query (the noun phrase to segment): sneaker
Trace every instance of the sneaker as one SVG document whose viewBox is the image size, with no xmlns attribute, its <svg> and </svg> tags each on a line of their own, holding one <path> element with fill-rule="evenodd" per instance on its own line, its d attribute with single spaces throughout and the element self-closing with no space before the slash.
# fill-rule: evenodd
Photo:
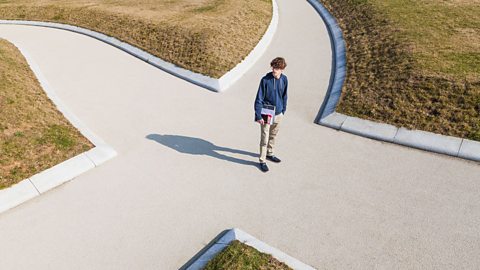
<svg viewBox="0 0 480 270">
<path fill-rule="evenodd" d="M 281 161 L 280 159 L 273 155 L 271 156 L 266 155 L 268 156 L 266 158 L 271 161 L 276 163 L 280 163 Z"/>
<path fill-rule="evenodd" d="M 259 163 L 260 169 L 262 172 L 268 172 L 269 170 L 269 169 L 266 163 Z"/>
</svg>

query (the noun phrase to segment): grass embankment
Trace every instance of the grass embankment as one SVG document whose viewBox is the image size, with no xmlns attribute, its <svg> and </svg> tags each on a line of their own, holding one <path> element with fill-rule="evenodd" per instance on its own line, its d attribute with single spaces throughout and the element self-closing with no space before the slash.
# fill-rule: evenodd
<svg viewBox="0 0 480 270">
<path fill-rule="evenodd" d="M 337 19 L 342 29 L 347 46 L 347 76 L 342 95 L 337 111 L 350 115 L 400 126 L 467 138 L 480 141 L 480 3 L 476 0 L 320 0 Z"/>
<path fill-rule="evenodd" d="M 235 239 L 230 245 L 217 255 L 205 266 L 204 270 L 276 270 L 292 270 L 292 269 L 268 254 L 262 253 L 251 247 L 236 240 Z"/>
<path fill-rule="evenodd" d="M 22 55 L 14 45 L 0 38 L 0 190 L 7 187 L 89 149 L 92 148 L 92 144 L 81 135 L 56 109 L 54 105 L 48 98 Z"/>
<path fill-rule="evenodd" d="M 137 0 L 133 1 L 127 0 L 41 0 L 37 1 L 29 0 L 5 0 L 0 2 L 0 19 L 12 19 L 56 22 L 79 26 L 109 35 L 136 46 L 167 61 L 192 71 L 218 78 L 241 62 L 256 45 L 264 34 L 270 22 L 272 14 L 272 0 L 179 0 L 175 1 L 167 0 Z"/>
</svg>

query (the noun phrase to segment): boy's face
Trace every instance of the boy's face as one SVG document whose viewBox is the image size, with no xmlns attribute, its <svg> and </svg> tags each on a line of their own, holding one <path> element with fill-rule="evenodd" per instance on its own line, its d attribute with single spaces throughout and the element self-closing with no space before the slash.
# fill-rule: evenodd
<svg viewBox="0 0 480 270">
<path fill-rule="evenodd" d="M 283 71 L 283 69 L 277 68 L 272 68 L 272 72 L 274 77 L 278 79 L 282 73 Z"/>
</svg>

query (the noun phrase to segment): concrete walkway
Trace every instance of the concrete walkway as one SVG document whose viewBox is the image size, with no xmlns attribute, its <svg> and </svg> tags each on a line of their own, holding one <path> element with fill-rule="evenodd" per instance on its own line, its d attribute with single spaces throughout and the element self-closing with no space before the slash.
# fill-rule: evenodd
<svg viewBox="0 0 480 270">
<path fill-rule="evenodd" d="M 279 0 L 280 16 L 279 28 L 269 52 L 234 87 L 222 94 L 210 92 L 165 73 L 119 50 L 88 37 L 58 30 L 24 26 L 0 26 L 0 37 L 6 38 L 30 53 L 64 103 L 92 130 L 118 151 L 118 157 L 58 188 L 0 215 L 0 269 L 178 269 L 221 231 L 233 227 L 240 228 L 261 240 L 306 263 L 320 269 L 476 269 L 480 267 L 480 166 L 475 163 L 366 139 L 313 124 L 328 84 L 331 55 L 330 46 L 325 27 L 319 16 L 306 1 Z M 285 161 L 280 165 L 272 164 L 269 174 L 263 174 L 256 168 L 259 128 L 253 121 L 253 101 L 260 77 L 268 71 L 269 60 L 279 54 L 287 58 L 290 87 L 289 107 L 279 138 L 277 155 Z"/>
</svg>

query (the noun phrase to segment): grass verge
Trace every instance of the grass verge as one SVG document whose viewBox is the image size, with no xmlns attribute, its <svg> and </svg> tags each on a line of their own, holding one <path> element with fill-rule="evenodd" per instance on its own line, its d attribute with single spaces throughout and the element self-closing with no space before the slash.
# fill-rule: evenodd
<svg viewBox="0 0 480 270">
<path fill-rule="evenodd" d="M 280 270 L 292 270 L 291 268 L 269 255 L 258 251 L 254 248 L 242 243 L 235 239 L 230 245 L 217 255 L 205 266 L 204 270 Z"/>
<path fill-rule="evenodd" d="M 272 15 L 272 0 L 178 0 L 174 1 L 168 0 L 112 0 L 108 1 L 98 0 L 5 0 L 0 2 L 0 19 L 32 20 L 63 23 L 83 27 L 112 36 L 138 47 L 164 60 L 175 64 L 186 69 L 216 78 L 220 77 L 241 62 L 257 44 L 267 29 Z"/>
<path fill-rule="evenodd" d="M 337 111 L 349 115 L 413 129 L 417 129 L 480 141 L 480 6 L 477 0 L 420 0 L 320 0 L 337 19 L 343 32 L 347 47 L 347 77 Z"/>
<path fill-rule="evenodd" d="M 93 147 L 91 143 L 80 134 L 56 109 L 55 105 L 49 100 L 23 56 L 14 45 L 0 38 L 0 189 L 8 187 L 22 180 L 64 161 Z"/>
</svg>

